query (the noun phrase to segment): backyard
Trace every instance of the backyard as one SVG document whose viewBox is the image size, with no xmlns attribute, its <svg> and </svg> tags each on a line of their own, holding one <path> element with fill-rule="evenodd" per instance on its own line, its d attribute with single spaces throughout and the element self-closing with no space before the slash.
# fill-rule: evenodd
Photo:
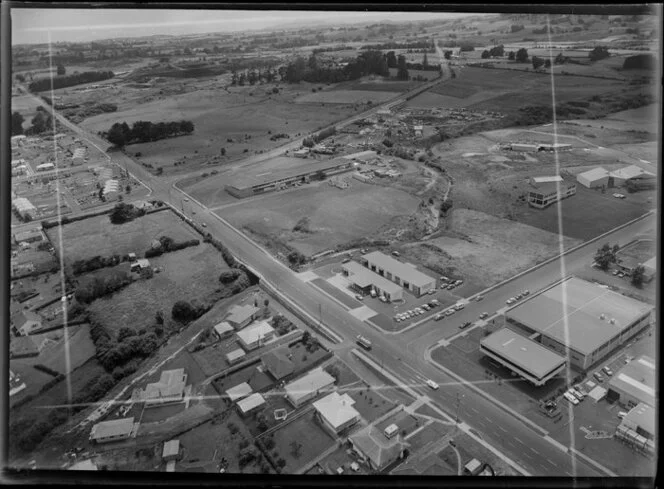
<svg viewBox="0 0 664 489">
<path fill-rule="evenodd" d="M 388 412 L 396 406 L 396 404 L 388 400 L 367 384 L 353 387 L 349 394 L 355 401 L 354 407 L 367 422 L 371 422 Z"/>
</svg>

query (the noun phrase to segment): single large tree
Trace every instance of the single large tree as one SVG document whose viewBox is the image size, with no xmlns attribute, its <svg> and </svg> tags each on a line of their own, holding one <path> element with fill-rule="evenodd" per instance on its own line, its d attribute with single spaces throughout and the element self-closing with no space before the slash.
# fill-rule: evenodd
<svg viewBox="0 0 664 489">
<path fill-rule="evenodd" d="M 406 80 L 406 82 L 409 78 L 409 75 L 408 70 L 406 64 L 406 57 L 403 55 L 399 55 L 398 58 L 397 68 L 398 68 L 397 74 L 397 78 L 400 80 Z"/>
<path fill-rule="evenodd" d="M 524 48 L 520 48 L 516 53 L 515 58 L 516 62 L 520 63 L 524 63 L 528 62 L 528 51 Z"/>
<path fill-rule="evenodd" d="M 611 246 L 606 242 L 597 252 L 594 258 L 600 269 L 605 271 L 608 270 L 611 264 L 616 262 L 616 250 L 611 248 Z"/>
<path fill-rule="evenodd" d="M 631 282 L 634 286 L 639 288 L 643 287 L 645 270 L 644 266 L 639 265 L 632 271 Z"/>
<path fill-rule="evenodd" d="M 61 63 L 57 65 L 57 75 L 61 76 L 66 74 L 66 69 L 63 64 L 62 65 Z"/>
<path fill-rule="evenodd" d="M 598 61 L 609 57 L 610 56 L 607 46 L 596 46 L 589 54 L 589 58 L 591 62 Z"/>
<path fill-rule="evenodd" d="M 22 126 L 24 119 L 22 115 L 18 111 L 12 112 L 11 123 L 11 132 L 12 136 L 17 135 L 21 135 L 24 131 Z"/>
<path fill-rule="evenodd" d="M 532 60 L 533 69 L 537 70 L 543 66 L 544 64 L 544 60 L 541 58 L 533 55 Z"/>
</svg>

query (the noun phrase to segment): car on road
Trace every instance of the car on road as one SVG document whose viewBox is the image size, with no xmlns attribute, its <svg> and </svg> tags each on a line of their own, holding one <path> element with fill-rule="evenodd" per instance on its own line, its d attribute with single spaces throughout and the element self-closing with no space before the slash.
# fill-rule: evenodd
<svg viewBox="0 0 664 489">
<path fill-rule="evenodd" d="M 362 347 L 367 350 L 371 350 L 372 346 L 371 341 L 364 337 L 360 335 L 359 334 L 356 338 L 356 343 Z"/>
<path fill-rule="evenodd" d="M 427 379 L 426 383 L 431 389 L 435 390 L 439 389 L 439 385 L 437 383 L 430 379 Z"/>
<path fill-rule="evenodd" d="M 439 313 L 434 316 L 434 320 L 438 321 L 442 319 L 443 319 L 444 315 L 443 313 Z"/>
<path fill-rule="evenodd" d="M 530 293 L 528 289 L 527 289 L 522 292 L 522 296 L 524 296 L 524 297 L 529 295 Z"/>
<path fill-rule="evenodd" d="M 484 298 L 484 296 L 480 295 L 478 295 L 475 300 L 478 302 L 483 300 Z"/>
<path fill-rule="evenodd" d="M 450 308 L 452 309 L 448 309 L 445 313 L 446 316 L 450 316 L 454 314 L 455 310 L 456 309 Z"/>
<path fill-rule="evenodd" d="M 510 298 L 506 301 L 507 306 L 508 305 L 510 305 L 516 302 L 516 299 L 514 297 L 512 297 Z"/>
<path fill-rule="evenodd" d="M 611 369 L 607 366 L 606 366 L 602 368 L 602 371 L 609 377 L 613 375 L 613 373 Z"/>
<path fill-rule="evenodd" d="M 454 307 L 456 311 L 460 311 L 460 310 L 464 309 L 465 305 L 463 304 L 456 304 Z"/>
<path fill-rule="evenodd" d="M 203 226 L 201 227 L 207 227 L 207 224 L 205 223 L 200 224 Z"/>
<path fill-rule="evenodd" d="M 364 296 L 360 294 L 356 294 L 355 297 L 358 300 L 362 301 L 364 297 Z"/>
<path fill-rule="evenodd" d="M 489 313 L 487 312 L 482 312 L 484 313 L 480 314 L 479 319 L 484 319 L 488 317 L 489 315 Z"/>
<path fill-rule="evenodd" d="M 595 372 L 593 375 L 596 380 L 601 383 L 605 380 L 604 379 L 602 375 L 598 372 Z"/>
<path fill-rule="evenodd" d="M 460 324 L 459 329 L 464 329 L 468 327 L 472 324 L 471 322 L 467 321 L 468 322 L 464 322 L 461 326 Z"/>
</svg>

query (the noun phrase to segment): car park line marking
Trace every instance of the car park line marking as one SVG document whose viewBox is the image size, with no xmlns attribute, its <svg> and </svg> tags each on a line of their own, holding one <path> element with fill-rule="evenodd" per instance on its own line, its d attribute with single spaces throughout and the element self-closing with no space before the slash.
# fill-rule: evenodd
<svg viewBox="0 0 664 489">
<path fill-rule="evenodd" d="M 514 440 L 515 438 L 519 443 L 524 444 L 523 441 L 518 438 L 519 437 L 514 436 Z"/>
<path fill-rule="evenodd" d="M 499 429 L 505 433 L 507 433 L 507 432 L 502 426 L 498 426 L 498 430 Z"/>
<path fill-rule="evenodd" d="M 531 450 L 537 454 L 540 455 L 540 453 L 535 449 L 531 447 Z"/>
</svg>

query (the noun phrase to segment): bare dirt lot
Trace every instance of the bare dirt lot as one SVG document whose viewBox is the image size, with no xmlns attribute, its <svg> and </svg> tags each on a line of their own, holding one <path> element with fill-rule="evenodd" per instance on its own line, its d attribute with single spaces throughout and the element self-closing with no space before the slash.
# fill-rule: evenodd
<svg viewBox="0 0 664 489">
<path fill-rule="evenodd" d="M 559 252 L 557 235 L 532 226 L 466 209 L 456 209 L 452 213 L 447 234 L 427 241 L 410 245 L 404 248 L 417 257 L 419 262 L 427 266 L 434 264 L 443 267 L 452 267 L 463 271 L 464 278 L 478 285 L 489 286 L 530 267 Z M 565 249 L 578 244 L 581 240 L 564 238 Z"/>
<path fill-rule="evenodd" d="M 221 216 L 240 228 L 250 229 L 264 236 L 276 238 L 289 244 L 308 255 L 328 249 L 351 240 L 371 235 L 395 216 L 406 215 L 416 211 L 420 200 L 402 191 L 362 183 L 352 178 L 350 189 L 341 189 L 330 186 L 325 182 L 308 185 L 293 192 L 277 193 L 257 201 L 249 201 L 218 211 Z M 294 232 L 293 228 L 302 217 L 309 217 L 311 233 Z"/>
<path fill-rule="evenodd" d="M 142 257 L 152 241 L 162 236 L 169 236 L 178 242 L 193 239 L 201 239 L 199 235 L 186 225 L 169 210 L 147 214 L 132 221 L 119 225 L 110 224 L 110 217 L 106 214 L 67 224 L 62 228 L 62 246 L 65 250 L 66 260 L 71 263 L 77 260 L 88 259 L 98 255 L 106 257 L 116 254 L 123 255 L 131 252 L 136 253 L 137 257 Z M 52 228 L 46 233 L 59 254 L 60 246 L 58 238 L 58 228 Z"/>
</svg>

